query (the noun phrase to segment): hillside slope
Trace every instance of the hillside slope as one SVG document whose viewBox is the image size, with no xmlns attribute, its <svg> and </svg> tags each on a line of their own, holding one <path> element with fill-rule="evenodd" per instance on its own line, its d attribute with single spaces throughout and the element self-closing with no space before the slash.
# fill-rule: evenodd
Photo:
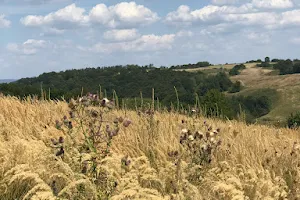
<svg viewBox="0 0 300 200">
<path fill-rule="evenodd" d="M 270 113 L 263 117 L 259 120 L 268 121 L 279 121 L 284 122 L 291 113 L 296 111 L 300 111 L 300 74 L 278 75 L 274 74 L 272 69 L 264 69 L 253 66 L 242 71 L 240 75 L 234 76 L 230 78 L 234 81 L 241 80 L 245 85 L 245 89 L 238 94 L 248 95 L 247 94 L 260 89 L 271 88 L 277 90 L 278 94 L 279 94 L 279 98 Z"/>
<path fill-rule="evenodd" d="M 262 123 L 271 124 L 280 124 L 284 125 L 288 116 L 292 113 L 300 110 L 300 74 L 278 75 L 277 71 L 275 70 L 258 67 L 255 65 L 258 63 L 244 63 L 246 69 L 242 70 L 240 74 L 235 76 L 231 76 L 230 79 L 235 82 L 236 81 L 241 81 L 245 85 L 244 89 L 237 93 L 229 95 L 243 95 L 247 96 L 256 91 L 269 88 L 274 89 L 279 93 L 278 98 L 273 106 L 273 109 L 266 115 L 258 119 L 258 122 Z M 202 68 L 189 69 L 185 69 L 185 71 L 192 72 L 200 71 L 205 73 L 212 74 L 222 71 L 224 68 L 227 72 L 236 65 L 232 64 L 229 64 L 227 65 L 219 65 Z"/>
<path fill-rule="evenodd" d="M 100 199 L 106 197 L 114 200 L 137 199 L 253 199 L 295 199 L 300 198 L 299 142 L 300 136 L 297 131 L 271 128 L 265 126 L 253 125 L 248 126 L 242 123 L 231 121 L 210 120 L 202 118 L 191 118 L 174 113 L 155 113 L 152 117 L 146 114 L 138 114 L 132 111 L 120 110 L 105 111 L 105 124 L 109 124 L 117 117 L 129 118 L 133 123 L 127 127 L 121 126 L 119 134 L 111 140 L 111 153 L 105 158 L 100 160 L 96 168 L 98 178 L 91 178 L 90 169 L 85 167 L 90 165 L 88 160 L 95 156 L 91 152 L 81 153 L 80 145 L 83 140 L 83 133 L 79 123 L 74 122 L 72 132 L 57 130 L 54 120 L 61 119 L 64 115 L 68 116 L 69 109 L 67 104 L 63 102 L 49 102 L 30 99 L 23 101 L 13 98 L 0 98 L 0 199 L 57 199 Z M 196 160 L 192 159 L 195 152 L 180 143 L 180 135 L 190 133 L 195 133 L 193 140 L 188 137 L 188 144 L 197 146 L 197 142 L 205 142 L 207 146 L 202 146 L 203 150 L 202 156 L 212 155 L 211 160 L 200 166 Z M 197 137 L 195 131 L 205 132 L 210 125 L 214 129 L 219 128 L 217 135 L 209 137 L 209 143 Z M 50 139 L 64 138 L 65 151 L 63 157 L 55 156 L 59 149 L 54 147 Z M 221 142 L 215 150 L 210 148 L 218 138 Z M 92 108 L 101 111 L 105 108 Z M 212 154 L 208 153 L 213 150 Z"/>
</svg>

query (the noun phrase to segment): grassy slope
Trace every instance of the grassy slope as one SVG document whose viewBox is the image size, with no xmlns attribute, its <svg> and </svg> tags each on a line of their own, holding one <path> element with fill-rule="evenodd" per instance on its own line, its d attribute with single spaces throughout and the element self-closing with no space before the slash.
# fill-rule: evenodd
<svg viewBox="0 0 300 200">
<path fill-rule="evenodd" d="M 174 165 L 174 161 L 168 156 L 168 152 L 180 149 L 179 136 L 182 128 L 189 128 L 203 131 L 203 118 L 195 119 L 173 113 L 156 113 L 154 117 L 155 123 L 151 125 L 147 116 L 139 116 L 133 111 L 113 111 L 107 115 L 106 119 L 112 119 L 116 116 L 128 116 L 134 123 L 126 129 L 122 128 L 118 136 L 113 139 L 113 154 L 101 163 L 101 168 L 108 176 L 109 180 L 116 180 L 118 184 L 117 189 L 111 192 L 111 199 L 203 199 L 294 199 L 300 198 L 300 186 L 299 153 L 293 144 L 300 141 L 300 134 L 296 131 L 285 129 L 277 129 L 264 126 L 254 125 L 246 126 L 245 124 L 233 121 L 224 122 L 217 120 L 206 120 L 212 127 L 221 129 L 220 136 L 222 143 L 215 155 L 211 164 L 202 169 L 195 167 L 189 168 L 187 164 L 192 162 L 186 157 L 186 152 L 182 150 L 182 162 L 180 166 Z M 22 102 L 13 98 L 0 98 L 0 200 L 21 199 L 27 194 L 32 199 L 55 199 L 51 189 L 51 184 L 55 179 L 60 199 L 94 199 L 100 184 L 110 184 L 110 182 L 93 183 L 84 175 L 76 171 L 76 166 L 80 166 L 80 161 L 69 153 L 77 145 L 72 145 L 70 137 L 55 128 L 54 120 L 68 114 L 67 104 L 63 102 Z M 50 139 L 59 137 L 63 136 L 68 147 L 63 160 L 54 156 L 56 150 L 50 147 Z M 121 159 L 123 155 L 129 155 L 132 162 L 127 170 L 121 169 Z M 75 136 L 75 141 L 80 141 L 82 136 L 79 131 Z M 188 176 L 194 178 L 201 174 L 200 180 L 192 182 Z M 181 123 L 182 119 L 187 120 L 187 126 Z M 295 154 L 289 155 L 294 150 Z"/>
<path fill-rule="evenodd" d="M 269 69 L 265 69 L 256 67 L 256 63 L 246 63 L 246 69 L 241 71 L 241 75 L 233 76 L 230 78 L 234 81 L 240 80 L 245 84 L 245 88 L 240 92 L 235 94 L 236 95 L 240 94 L 247 95 L 256 90 L 261 89 L 268 88 L 272 88 L 277 90 L 279 94 L 279 98 L 273 108 L 271 112 L 267 115 L 262 117 L 258 120 L 262 122 L 267 122 L 273 123 L 277 122 L 284 123 L 286 119 L 291 113 L 296 111 L 300 111 L 300 74 L 284 75 L 277 75 L 276 71 Z M 186 70 L 191 72 L 200 70 L 204 72 L 210 73 L 213 68 L 219 68 L 223 66 L 224 69 L 229 70 L 235 65 L 230 63 L 229 65 L 218 65 L 205 68 L 189 69 Z"/>
</svg>

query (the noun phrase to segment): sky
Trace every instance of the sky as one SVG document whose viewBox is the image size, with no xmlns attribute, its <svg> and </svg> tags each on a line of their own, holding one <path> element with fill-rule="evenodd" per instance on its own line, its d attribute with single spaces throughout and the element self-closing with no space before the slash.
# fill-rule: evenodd
<svg viewBox="0 0 300 200">
<path fill-rule="evenodd" d="M 288 59 L 300 58 L 300 0 L 144 0 L 128 1 L 104 0 L 0 0 L 0 79 L 17 79 L 27 77 L 33 77 L 46 72 L 93 67 L 133 64 L 145 65 L 152 64 L 156 66 L 167 66 L 208 61 L 214 64 L 235 63 L 266 57 Z"/>
</svg>

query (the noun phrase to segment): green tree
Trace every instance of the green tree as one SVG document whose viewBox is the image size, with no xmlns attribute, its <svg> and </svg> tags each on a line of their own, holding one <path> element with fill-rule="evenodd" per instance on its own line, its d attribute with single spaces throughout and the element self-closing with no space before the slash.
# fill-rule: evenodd
<svg viewBox="0 0 300 200">
<path fill-rule="evenodd" d="M 269 63 L 270 62 L 270 58 L 269 57 L 265 57 L 265 63 Z"/>
</svg>

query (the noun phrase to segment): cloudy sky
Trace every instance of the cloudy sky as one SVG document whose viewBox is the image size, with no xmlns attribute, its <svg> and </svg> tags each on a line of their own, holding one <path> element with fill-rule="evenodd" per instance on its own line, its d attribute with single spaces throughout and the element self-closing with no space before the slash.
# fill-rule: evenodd
<svg viewBox="0 0 300 200">
<path fill-rule="evenodd" d="M 263 58 L 267 56 L 279 58 L 300 58 L 300 0 L 139 0 L 133 1 L 99 0 L 0 0 L 0 79 L 30 77 L 38 75 L 44 72 L 59 71 L 67 69 L 115 65 L 120 64 L 139 64 L 143 65 L 152 63 L 157 66 L 169 66 L 175 64 L 193 63 L 206 60 L 214 64 L 221 63 L 241 62 L 252 59 Z"/>
</svg>

